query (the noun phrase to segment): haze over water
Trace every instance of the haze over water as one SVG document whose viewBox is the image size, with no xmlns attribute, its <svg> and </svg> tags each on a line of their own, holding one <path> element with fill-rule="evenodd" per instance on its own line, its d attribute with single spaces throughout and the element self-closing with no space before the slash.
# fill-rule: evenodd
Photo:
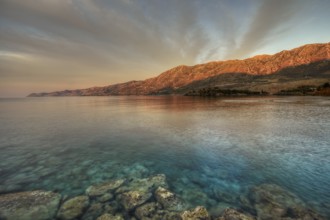
<svg viewBox="0 0 330 220">
<path fill-rule="evenodd" d="M 307 203 L 329 216 L 330 186 L 330 118 L 330 99 L 325 97 L 299 97 L 233 98 L 215 99 L 192 97 L 76 97 L 0 99 L 0 193 L 36 189 L 56 190 L 70 196 L 80 194 L 91 184 L 118 178 L 145 177 L 162 172 L 167 176 L 170 188 L 192 206 L 203 205 L 211 209 L 219 203 L 230 206 L 238 206 L 237 197 L 247 192 L 250 187 L 264 183 L 274 183 L 295 193 Z"/>
</svg>

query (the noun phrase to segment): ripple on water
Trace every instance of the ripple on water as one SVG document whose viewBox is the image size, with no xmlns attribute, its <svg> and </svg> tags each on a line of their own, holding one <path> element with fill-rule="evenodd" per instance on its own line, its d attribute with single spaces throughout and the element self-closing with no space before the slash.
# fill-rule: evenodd
<svg viewBox="0 0 330 220">
<path fill-rule="evenodd" d="M 276 184 L 293 192 L 311 206 L 329 215 L 330 187 L 330 156 L 329 149 L 330 137 L 327 133 L 330 129 L 330 101 L 326 98 L 289 98 L 205 99 L 169 97 L 93 97 L 89 98 L 46 99 L 35 101 L 0 101 L 0 123 L 7 127 L 0 126 L 0 193 L 34 189 L 55 190 L 69 196 L 80 195 L 88 186 L 119 178 L 144 178 L 159 173 L 166 173 L 171 189 L 186 201 L 190 206 L 203 205 L 216 212 L 226 206 L 242 207 L 241 197 L 252 187 L 264 183 Z"/>
</svg>

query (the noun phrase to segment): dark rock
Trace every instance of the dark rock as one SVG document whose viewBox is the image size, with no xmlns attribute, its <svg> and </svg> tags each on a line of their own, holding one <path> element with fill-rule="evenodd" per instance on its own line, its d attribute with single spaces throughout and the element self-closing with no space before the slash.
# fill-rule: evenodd
<svg viewBox="0 0 330 220">
<path fill-rule="evenodd" d="M 55 215 L 59 205 L 61 198 L 61 194 L 45 191 L 27 191 L 29 192 L 24 192 L 5 194 L 0 196 L 0 219 L 13 220 L 31 220 L 29 219 L 37 220 L 52 219 Z"/>
<path fill-rule="evenodd" d="M 112 214 L 114 215 L 119 209 L 119 203 L 118 205 L 117 201 L 112 201 L 109 203 L 105 203 L 103 207 L 104 211 L 104 213 Z"/>
<path fill-rule="evenodd" d="M 296 207 L 289 207 L 286 214 L 289 217 L 295 219 L 312 220 L 321 220 L 325 219 L 314 211 L 310 209 L 304 207 L 298 206 Z"/>
<path fill-rule="evenodd" d="M 258 217 L 262 219 L 279 219 L 285 216 L 287 212 L 287 208 L 294 205 L 302 204 L 302 201 L 293 194 L 276 185 L 272 184 L 264 184 L 253 188 L 251 197 L 254 202 L 254 204 Z"/>
<path fill-rule="evenodd" d="M 182 220 L 182 219 L 179 213 L 175 212 L 165 211 L 165 212 L 160 220 Z"/>
<path fill-rule="evenodd" d="M 238 199 L 240 206 L 241 207 L 245 210 L 248 210 L 248 212 L 255 213 L 254 204 L 252 204 L 248 197 L 246 196 L 248 195 L 242 194 L 244 195 L 240 195 Z"/>
<path fill-rule="evenodd" d="M 57 214 L 57 216 L 59 219 L 68 220 L 76 218 L 82 215 L 85 209 L 88 207 L 89 203 L 89 198 L 86 196 L 77 196 L 66 201 L 62 204 Z"/>
<path fill-rule="evenodd" d="M 84 220 L 93 220 L 95 219 L 103 213 L 103 205 L 100 203 L 95 203 L 91 205 L 90 206 L 82 217 L 81 219 Z"/>
<path fill-rule="evenodd" d="M 286 219 L 310 219 L 310 218 L 319 220 L 324 218 L 307 208 L 303 201 L 294 194 L 284 189 L 279 186 L 272 184 L 263 184 L 253 188 L 250 196 L 254 204 L 258 219 L 267 219 L 271 220 Z"/>
</svg>

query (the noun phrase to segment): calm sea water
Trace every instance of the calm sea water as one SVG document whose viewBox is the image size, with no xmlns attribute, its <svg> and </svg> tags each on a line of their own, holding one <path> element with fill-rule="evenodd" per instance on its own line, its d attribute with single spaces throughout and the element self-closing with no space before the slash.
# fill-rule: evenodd
<svg viewBox="0 0 330 220">
<path fill-rule="evenodd" d="M 166 173 L 171 189 L 192 205 L 204 205 L 211 209 L 219 203 L 233 207 L 238 196 L 247 191 L 249 187 L 263 183 L 272 183 L 277 184 L 297 194 L 306 202 L 329 216 L 330 190 L 330 99 L 325 97 L 239 98 L 213 99 L 188 97 L 77 97 L 43 98 L 0 99 L 0 193 L 36 189 L 57 190 L 63 194 L 74 195 L 83 193 L 86 187 L 92 184 L 116 178 L 144 177 L 158 173 Z"/>
</svg>

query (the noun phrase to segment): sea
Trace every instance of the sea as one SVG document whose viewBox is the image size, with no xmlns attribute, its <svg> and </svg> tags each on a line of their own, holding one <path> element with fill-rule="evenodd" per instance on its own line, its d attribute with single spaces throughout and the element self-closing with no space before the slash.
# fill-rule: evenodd
<svg viewBox="0 0 330 220">
<path fill-rule="evenodd" d="M 84 193 L 87 186 L 119 178 L 142 178 L 157 174 L 165 174 L 171 190 L 192 207 L 202 205 L 211 210 L 220 204 L 230 207 L 239 207 L 238 198 L 246 193 L 253 187 L 264 183 L 275 184 L 297 195 L 307 204 L 326 216 L 330 217 L 330 97 L 236 97 L 216 98 L 173 96 L 110 96 L 108 97 L 74 97 L 4 98 L 0 99 L 0 193 L 14 192 L 39 189 L 55 191 L 70 197 Z"/>
</svg>

